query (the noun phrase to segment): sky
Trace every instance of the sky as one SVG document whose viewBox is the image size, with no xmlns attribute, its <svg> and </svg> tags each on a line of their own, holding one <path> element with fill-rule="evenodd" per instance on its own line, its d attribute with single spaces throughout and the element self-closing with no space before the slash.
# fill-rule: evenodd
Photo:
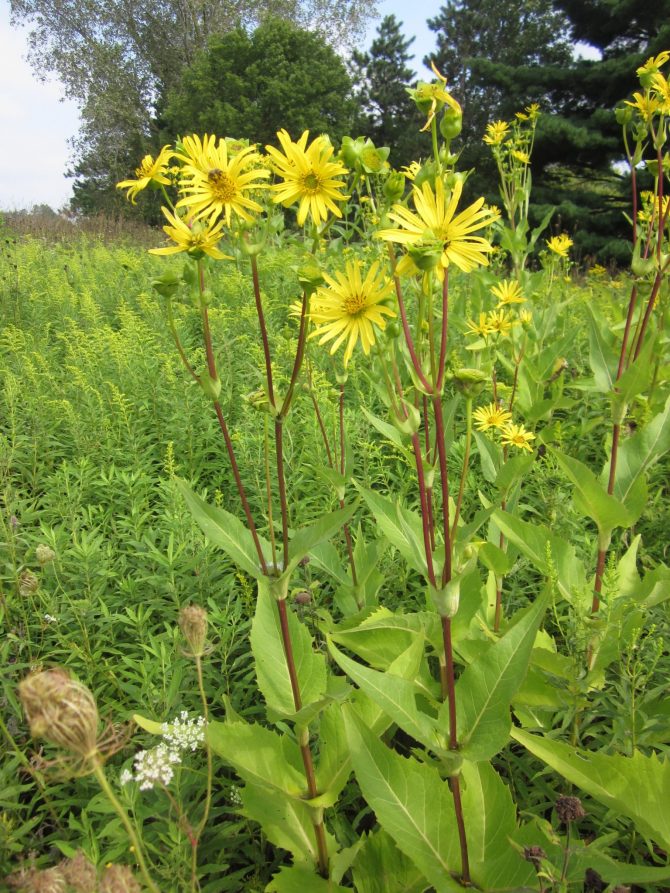
<svg viewBox="0 0 670 893">
<path fill-rule="evenodd" d="M 62 85 L 53 80 L 42 83 L 35 76 L 27 61 L 27 30 L 10 27 L 9 0 L 0 0 L 0 120 L 11 147 L 11 164 L 0 165 L 0 210 L 12 210 L 44 203 L 58 210 L 71 198 L 71 181 L 64 176 L 72 155 L 68 143 L 78 132 L 79 118 L 76 103 L 65 99 Z M 402 31 L 406 38 L 414 36 L 415 67 L 419 75 L 429 77 L 420 60 L 435 47 L 434 35 L 427 27 L 426 20 L 436 14 L 441 4 L 432 0 L 412 0 L 410 16 L 407 2 L 400 0 L 381 0 L 378 4 L 380 18 L 372 22 L 361 49 L 369 48 L 383 15 L 394 14 L 403 24 Z"/>
</svg>

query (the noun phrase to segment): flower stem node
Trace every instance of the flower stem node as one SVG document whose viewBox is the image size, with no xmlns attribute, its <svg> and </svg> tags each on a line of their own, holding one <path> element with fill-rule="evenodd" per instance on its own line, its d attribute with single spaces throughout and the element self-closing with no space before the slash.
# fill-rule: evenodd
<svg viewBox="0 0 670 893">
<path fill-rule="evenodd" d="M 207 372 L 203 372 L 199 378 L 199 383 L 206 396 L 214 402 L 218 401 L 221 393 L 221 381 L 218 377 L 213 379 Z"/>
<path fill-rule="evenodd" d="M 391 419 L 394 426 L 403 436 L 410 438 L 414 436 L 419 431 L 421 423 L 421 417 L 418 408 L 408 401 L 403 398 L 402 403 L 405 412 L 402 415 L 393 409 L 391 411 Z"/>
<path fill-rule="evenodd" d="M 178 290 L 183 277 L 172 271 L 168 271 L 161 276 L 153 279 L 151 283 L 153 289 L 157 291 L 162 296 L 168 298 L 172 297 Z"/>
<path fill-rule="evenodd" d="M 437 588 L 429 584 L 429 590 L 431 598 L 436 609 L 441 617 L 452 618 L 456 615 L 459 607 L 460 597 L 460 587 L 461 579 L 458 577 L 451 580 L 443 587 Z"/>
<path fill-rule="evenodd" d="M 289 593 L 289 575 L 281 572 L 281 568 L 276 568 L 274 577 L 270 575 L 260 578 L 259 583 L 259 587 L 263 585 L 267 586 L 267 589 L 272 598 L 277 602 L 287 600 Z"/>
</svg>

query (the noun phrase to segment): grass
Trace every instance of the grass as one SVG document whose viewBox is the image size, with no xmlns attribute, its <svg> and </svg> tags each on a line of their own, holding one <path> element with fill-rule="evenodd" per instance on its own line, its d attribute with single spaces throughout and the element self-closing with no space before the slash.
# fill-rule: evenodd
<svg viewBox="0 0 670 893">
<path fill-rule="evenodd" d="M 3 758 L 0 764 L 0 876 L 10 872 L 29 851 L 43 867 L 81 847 L 96 864 L 130 861 L 123 830 L 90 778 L 71 780 L 28 769 L 31 741 L 16 695 L 16 683 L 32 668 L 63 664 L 96 693 L 102 716 L 125 723 L 137 712 L 164 722 L 182 711 L 201 712 L 192 663 L 183 653 L 177 629 L 178 609 L 193 602 L 207 606 L 215 633 L 213 652 L 205 662 L 205 685 L 213 712 L 220 714 L 224 695 L 246 719 L 264 720 L 247 639 L 255 598 L 255 585 L 204 540 L 176 491 L 174 476 L 186 478 L 231 512 L 239 514 L 239 504 L 214 417 L 204 396 L 183 372 L 164 319 L 163 299 L 148 287 L 158 265 L 143 249 L 89 238 L 57 242 L 15 237 L 5 230 L 0 259 L 1 316 L 0 345 L 0 613 L 6 634 L 0 643 Z M 242 398 L 260 387 L 261 348 L 255 335 L 253 302 L 246 275 L 234 265 L 219 265 L 213 287 L 212 325 L 223 372 L 222 402 L 255 511 L 261 514 L 264 416 Z M 622 315 L 623 291 L 590 277 L 581 283 L 560 283 L 545 304 L 544 364 L 568 358 L 563 388 L 579 403 L 579 411 L 559 410 L 551 420 L 554 442 L 594 467 L 604 462 L 607 430 L 598 401 L 574 388 L 589 373 L 586 322 L 589 304 L 595 303 L 616 324 Z M 669 669 L 667 612 L 662 604 L 639 632 L 634 655 L 620 665 L 587 716 L 588 738 L 625 753 L 633 735 L 641 746 L 668 751 L 670 723 L 662 696 Z M 235 775 L 218 765 L 212 820 L 202 844 L 203 891 L 262 890 L 283 858 L 240 813 Z M 332 496 L 313 484 L 326 460 L 308 394 L 301 390 L 286 442 L 292 524 L 306 524 L 332 503 Z M 568 486 L 548 454 L 536 460 L 519 508 L 523 517 L 541 521 L 573 543 L 586 563 L 594 560 L 593 531 L 576 515 Z M 354 477 L 373 488 L 416 501 L 408 463 L 355 412 L 347 409 L 348 436 L 355 449 Z M 155 821 L 156 795 L 150 794 L 129 804 L 143 820 L 146 847 L 166 890 L 183 890 L 188 873 L 188 842 L 174 814 L 166 825 Z M 280 387 L 287 382 L 296 327 L 286 312 L 294 294 L 290 247 L 262 257 L 262 285 L 276 342 Z M 669 512 L 667 460 L 655 467 L 650 483 L 651 505 L 636 531 L 643 536 L 642 566 L 653 567 L 666 556 Z M 544 814 L 557 782 L 527 756 L 510 747 L 498 766 L 513 779 L 523 808 Z M 422 603 L 422 582 L 387 548 L 383 561 L 382 604 Z M 336 425 L 336 393 L 329 364 L 314 354 L 314 382 L 329 431 Z M 309 622 L 332 601 L 332 585 L 306 566 L 297 585 L 316 593 L 314 603 L 299 609 Z M 362 362 L 347 385 L 348 407 L 359 398 L 378 416 L 386 413 Z M 365 824 L 366 807 L 355 791 L 336 814 L 343 838 Z M 537 584 L 537 573 L 519 556 L 510 577 L 514 602 L 521 605 Z M 192 306 L 177 304 L 177 324 L 187 349 L 197 355 L 197 319 Z M 465 516 L 478 506 L 478 492 L 490 490 L 483 467 L 475 460 L 465 486 Z M 482 287 L 456 284 L 455 314 L 463 318 L 478 312 Z M 194 757 L 179 777 L 182 801 L 195 799 L 204 768 Z M 132 744 L 113 759 L 114 772 L 131 764 L 133 751 L 152 739 L 136 729 Z M 624 821 L 619 837 L 634 855 L 640 843 Z M 55 559 L 40 567 L 35 549 L 42 543 L 54 550 Z M 464 454 L 464 431 L 456 429 L 451 448 L 454 459 Z M 558 617 L 556 631 L 570 644 L 569 618 Z M 373 537 L 373 521 L 360 508 L 355 519 Z M 646 417 L 647 405 L 635 406 L 629 424 Z M 596 805 L 594 823 L 605 817 Z"/>
</svg>

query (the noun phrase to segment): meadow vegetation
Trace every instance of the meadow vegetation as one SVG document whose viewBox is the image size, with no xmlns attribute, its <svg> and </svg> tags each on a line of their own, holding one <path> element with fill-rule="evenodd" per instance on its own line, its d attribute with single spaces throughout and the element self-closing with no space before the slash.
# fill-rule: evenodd
<svg viewBox="0 0 670 893">
<path fill-rule="evenodd" d="M 648 891 L 670 889 L 670 761 L 668 566 L 670 403 L 668 340 L 667 80 L 663 53 L 640 70 L 640 91 L 619 111 L 632 171 L 643 162 L 657 189 L 634 199 L 631 270 L 573 269 L 568 235 L 528 221 L 536 106 L 489 125 L 485 137 L 500 175 L 502 209 L 460 201 L 465 177 L 450 146 L 460 131 L 461 109 L 440 75 L 411 91 L 432 141 L 433 155 L 402 172 L 389 168 L 386 148 L 345 137 L 337 154 L 326 137 L 281 133 L 265 155 L 241 142 L 189 136 L 157 158 L 147 156 L 123 187 L 138 202 L 149 187 L 163 196 L 167 243 L 155 232 L 154 249 L 83 234 L 74 240 L 1 228 L 0 433 L 0 666 L 0 875 L 9 891 L 236 891 L 400 893 L 404 891 Z"/>
</svg>

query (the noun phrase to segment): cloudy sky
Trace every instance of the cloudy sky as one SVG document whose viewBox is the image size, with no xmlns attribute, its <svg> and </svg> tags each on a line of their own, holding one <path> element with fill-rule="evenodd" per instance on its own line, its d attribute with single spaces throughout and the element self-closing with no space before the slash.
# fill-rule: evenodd
<svg viewBox="0 0 670 893">
<path fill-rule="evenodd" d="M 43 83 L 36 79 L 25 58 L 27 53 L 26 30 L 10 28 L 9 0 L 0 0 L 0 116 L 9 146 L 11 163 L 0 166 L 0 209 L 8 210 L 27 207 L 39 203 L 46 203 L 57 209 L 71 197 L 71 181 L 64 177 L 70 156 L 68 142 L 77 132 L 79 119 L 76 104 L 64 99 L 62 87 L 54 81 Z M 420 60 L 435 47 L 434 36 L 425 23 L 427 18 L 435 15 L 441 4 L 432 0 L 413 0 L 411 18 L 407 13 L 407 3 L 400 0 L 381 0 L 378 5 L 381 16 L 394 13 L 403 24 L 403 34 L 416 37 L 412 49 L 416 52 L 416 71 L 425 72 Z M 362 49 L 368 48 L 376 32 L 379 19 L 371 25 Z"/>
</svg>

